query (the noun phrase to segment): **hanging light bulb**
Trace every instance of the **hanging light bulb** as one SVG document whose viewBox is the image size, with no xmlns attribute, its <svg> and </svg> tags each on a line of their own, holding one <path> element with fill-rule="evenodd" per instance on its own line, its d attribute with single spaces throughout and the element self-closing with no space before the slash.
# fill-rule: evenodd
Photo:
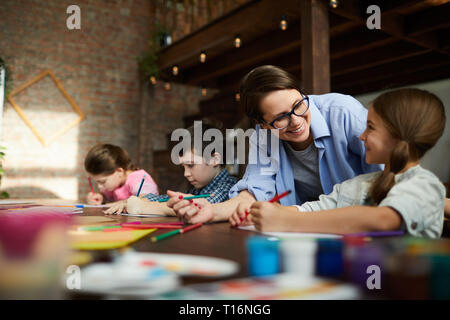
<svg viewBox="0 0 450 320">
<path fill-rule="evenodd" d="M 235 100 L 239 102 L 240 100 L 240 93 L 236 93 L 235 96 Z"/>
<path fill-rule="evenodd" d="M 201 94 L 202 96 L 206 96 L 207 94 L 207 90 L 203 85 L 201 89 Z"/>
<path fill-rule="evenodd" d="M 330 0 L 330 5 L 333 9 L 337 8 L 339 4 L 338 0 Z"/>
<path fill-rule="evenodd" d="M 177 65 L 174 65 L 172 68 L 172 72 L 174 76 L 177 76 L 179 72 L 179 69 Z"/>
<path fill-rule="evenodd" d="M 287 20 L 285 16 L 282 16 L 280 22 L 280 29 L 284 31 L 287 29 L 288 25 L 288 24 Z"/>
<path fill-rule="evenodd" d="M 240 47 L 242 42 L 239 34 L 237 35 L 236 36 L 234 40 L 234 44 L 236 48 L 239 48 Z"/>
<path fill-rule="evenodd" d="M 150 76 L 150 81 L 154 86 L 156 83 L 156 77 L 154 76 Z"/>
<path fill-rule="evenodd" d="M 171 86 L 169 82 L 165 82 L 164 86 L 165 90 L 170 91 L 171 90 Z"/>
<path fill-rule="evenodd" d="M 206 61 L 206 52 L 204 51 L 202 51 L 200 55 L 200 62 L 203 63 Z"/>
</svg>

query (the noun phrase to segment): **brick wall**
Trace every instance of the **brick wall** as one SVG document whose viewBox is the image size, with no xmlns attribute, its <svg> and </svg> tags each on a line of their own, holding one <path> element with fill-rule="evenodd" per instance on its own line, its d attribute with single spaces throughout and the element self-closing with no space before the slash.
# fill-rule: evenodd
<svg viewBox="0 0 450 320">
<path fill-rule="evenodd" d="M 116 144 L 125 148 L 137 164 L 149 172 L 160 186 L 161 191 L 179 186 L 182 180 L 174 179 L 179 173 L 159 162 L 154 168 L 153 157 L 154 151 L 163 153 L 167 146 L 167 137 L 173 129 L 184 126 L 183 117 L 196 113 L 201 96 L 199 88 L 172 84 L 172 90 L 166 91 L 160 83 L 152 87 L 140 80 L 136 59 L 145 49 L 152 25 L 157 20 L 170 22 L 175 40 L 198 28 L 212 19 L 246 1 L 209 1 L 87 0 L 66 1 L 62 0 L 35 1 L 29 0 L 2 0 L 0 6 L 0 55 L 7 63 L 12 73 L 14 90 L 47 69 L 51 70 L 67 92 L 86 116 L 85 120 L 54 140 L 48 146 L 43 146 L 9 103 L 5 102 L 3 117 L 1 144 L 7 148 L 4 166 L 6 174 L 2 181 L 2 190 L 8 191 L 13 198 L 48 198 L 83 199 L 89 189 L 83 164 L 86 153 L 95 143 L 104 142 Z M 32 124 L 45 139 L 49 137 L 77 118 L 71 107 L 50 79 L 46 77 L 13 98 Z M 77 4 L 81 10 L 81 30 L 68 30 L 66 26 L 67 6 Z M 211 13 L 207 18 L 196 19 L 200 9 Z M 169 17 L 175 17 L 176 23 L 170 21 Z"/>
</svg>

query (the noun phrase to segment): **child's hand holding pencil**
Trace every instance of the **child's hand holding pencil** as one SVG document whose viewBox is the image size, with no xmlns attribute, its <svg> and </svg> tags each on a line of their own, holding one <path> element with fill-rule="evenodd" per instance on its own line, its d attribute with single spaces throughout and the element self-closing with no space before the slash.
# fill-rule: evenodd
<svg viewBox="0 0 450 320">
<path fill-rule="evenodd" d="M 205 199 L 206 195 L 202 195 L 196 196 L 175 192 L 168 190 L 167 194 L 170 196 L 167 206 L 173 209 L 180 220 L 193 224 L 212 221 L 213 217 L 214 217 L 213 212 L 212 205 Z"/>
<path fill-rule="evenodd" d="M 248 203 L 242 202 L 240 203 L 239 203 L 235 211 L 229 218 L 229 222 L 232 227 L 237 227 L 241 225 L 250 225 L 254 223 L 251 221 L 251 217 L 249 214 L 250 206 Z"/>
</svg>

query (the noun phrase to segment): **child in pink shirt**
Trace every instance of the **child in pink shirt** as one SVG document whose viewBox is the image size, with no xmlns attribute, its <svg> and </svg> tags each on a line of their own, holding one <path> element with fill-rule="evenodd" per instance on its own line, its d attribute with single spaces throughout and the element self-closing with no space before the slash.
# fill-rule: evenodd
<svg viewBox="0 0 450 320">
<path fill-rule="evenodd" d="M 94 205 L 102 204 L 103 202 L 120 201 L 126 201 L 131 195 L 136 195 L 141 184 L 142 178 L 146 175 L 140 193 L 142 194 L 153 193 L 158 194 L 158 189 L 156 184 L 152 178 L 146 171 L 136 168 L 132 163 L 127 152 L 123 148 L 109 144 L 100 144 L 93 147 L 88 153 L 85 159 L 85 168 L 89 175 L 97 184 L 100 193 L 88 193 L 87 198 L 87 203 Z"/>
</svg>

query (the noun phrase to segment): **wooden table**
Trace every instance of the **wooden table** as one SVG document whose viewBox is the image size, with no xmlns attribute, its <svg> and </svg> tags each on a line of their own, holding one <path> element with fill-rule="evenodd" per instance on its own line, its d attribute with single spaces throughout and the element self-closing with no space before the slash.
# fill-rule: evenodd
<svg viewBox="0 0 450 320">
<path fill-rule="evenodd" d="M 168 232 L 169 230 L 160 229 L 132 244 L 131 247 L 139 252 L 170 253 L 195 255 L 213 257 L 231 260 L 237 262 L 240 268 L 238 272 L 230 277 L 220 278 L 220 280 L 248 277 L 247 265 L 246 242 L 247 238 L 255 233 L 235 228 L 231 228 L 228 222 L 207 224 L 186 233 L 173 236 L 158 242 L 151 242 L 152 236 Z M 140 221 L 148 223 L 153 222 L 170 222 L 179 221 L 174 217 L 157 217 L 145 218 L 111 215 L 107 215 L 120 223 L 135 221 Z M 183 285 L 209 282 L 218 280 L 217 278 L 183 277 L 182 280 Z M 92 251 L 94 257 L 94 261 L 108 261 L 108 256 L 111 256 L 112 250 L 106 251 Z M 82 215 L 96 216 L 103 215 L 101 209 L 93 208 L 85 208 Z M 74 294 L 68 298 L 89 298 L 89 296 Z"/>
<path fill-rule="evenodd" d="M 186 254 L 213 257 L 226 259 L 234 261 L 238 263 L 240 267 L 238 272 L 230 277 L 217 279 L 218 278 L 182 277 L 182 284 L 186 285 L 210 282 L 215 281 L 249 277 L 246 247 L 246 242 L 247 238 L 255 233 L 230 227 L 229 222 L 223 222 L 204 225 L 185 234 L 176 235 L 155 243 L 151 241 L 151 236 L 161 234 L 169 231 L 160 229 L 132 244 L 131 247 L 139 252 Z M 137 221 L 148 222 L 173 222 L 178 220 L 174 217 L 158 217 L 144 218 L 112 215 L 108 215 L 119 223 Z M 106 251 L 93 251 L 95 261 L 108 261 L 108 253 L 112 257 L 111 253 L 115 250 L 110 250 Z M 101 209 L 93 208 L 85 208 L 83 215 L 96 216 L 103 215 Z M 89 295 L 71 294 L 66 298 L 73 299 L 79 299 L 102 298 L 98 296 Z M 446 219 L 445 223 L 443 236 L 449 237 L 450 225 Z"/>
</svg>

